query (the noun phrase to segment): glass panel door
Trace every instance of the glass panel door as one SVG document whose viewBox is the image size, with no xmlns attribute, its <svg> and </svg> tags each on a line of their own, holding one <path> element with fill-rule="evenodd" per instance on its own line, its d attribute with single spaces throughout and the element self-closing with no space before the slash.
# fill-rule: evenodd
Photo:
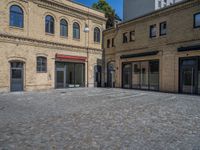
<svg viewBox="0 0 200 150">
<path fill-rule="evenodd" d="M 11 91 L 23 91 L 23 63 L 21 62 L 12 62 L 11 65 Z"/>
<path fill-rule="evenodd" d="M 193 57 L 191 58 L 187 58 L 181 59 L 180 72 L 180 92 L 188 94 L 197 94 L 198 92 L 198 80 L 199 76 L 198 67 L 198 61 L 197 57 Z"/>
<path fill-rule="evenodd" d="M 150 61 L 149 64 L 149 84 L 150 90 L 159 90 L 159 61 Z"/>
<path fill-rule="evenodd" d="M 141 89 L 149 89 L 148 82 L 149 78 L 148 80 L 149 65 L 149 62 L 141 62 Z"/>
<path fill-rule="evenodd" d="M 140 79 L 141 75 L 141 62 L 134 62 L 136 63 L 132 63 L 132 68 L 133 66 L 132 73 L 132 88 L 134 88 L 139 89 L 140 87 L 141 77 Z"/>
<path fill-rule="evenodd" d="M 64 84 L 64 70 L 57 70 L 56 74 L 56 78 L 57 82 L 56 83 L 56 88 L 64 88 L 65 87 Z"/>
<path fill-rule="evenodd" d="M 131 88 L 132 82 L 132 71 L 131 73 L 132 69 L 131 67 L 133 66 L 131 64 L 127 64 L 123 66 L 123 88 Z"/>
<path fill-rule="evenodd" d="M 84 64 L 75 64 L 75 87 L 84 87 L 85 83 L 85 74 L 84 69 L 85 71 L 84 66 Z"/>
<path fill-rule="evenodd" d="M 195 89 L 194 84 L 194 79 L 195 81 L 194 76 L 195 75 L 194 72 L 195 74 L 194 69 L 193 67 L 188 68 L 190 67 L 185 67 L 184 69 L 183 67 L 182 74 L 182 84 L 183 82 L 182 87 L 182 92 L 185 93 L 194 94 Z"/>
<path fill-rule="evenodd" d="M 65 65 L 62 63 L 56 63 L 56 88 L 65 88 Z"/>
<path fill-rule="evenodd" d="M 66 87 L 72 88 L 75 87 L 75 64 L 71 63 L 68 63 L 66 66 Z"/>
</svg>

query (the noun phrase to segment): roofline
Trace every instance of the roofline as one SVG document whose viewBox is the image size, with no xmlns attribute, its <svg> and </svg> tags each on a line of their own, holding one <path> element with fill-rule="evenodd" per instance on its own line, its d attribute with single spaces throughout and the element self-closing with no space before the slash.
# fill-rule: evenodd
<svg viewBox="0 0 200 150">
<path fill-rule="evenodd" d="M 87 6 L 79 2 L 77 2 L 73 0 L 74 1 L 69 1 L 69 2 L 82 6 L 87 8 L 90 9 L 94 10 L 101 13 L 105 14 L 105 12 L 101 10 L 96 9 L 89 6 Z"/>
<path fill-rule="evenodd" d="M 129 21 L 125 21 L 123 22 L 118 24 L 117 26 L 118 26 L 129 23 L 130 22 L 143 18 L 157 13 L 163 11 L 177 6 L 191 1 L 192 0 L 183 0 L 183 1 L 175 3 L 175 4 L 169 6 L 156 10 L 153 11 L 146 14 L 140 16 L 133 19 L 127 20 Z"/>
</svg>

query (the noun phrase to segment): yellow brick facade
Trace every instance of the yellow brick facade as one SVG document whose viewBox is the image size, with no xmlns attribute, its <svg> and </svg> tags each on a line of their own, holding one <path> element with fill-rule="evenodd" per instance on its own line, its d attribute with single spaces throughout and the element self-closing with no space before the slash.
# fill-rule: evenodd
<svg viewBox="0 0 200 150">
<path fill-rule="evenodd" d="M 39 0 L 1 0 L 0 3 L 0 64 L 0 91 L 10 91 L 10 61 L 20 61 L 24 62 L 24 90 L 27 91 L 55 88 L 55 58 L 56 54 L 59 54 L 73 56 L 83 56 L 87 58 L 85 65 L 85 85 L 94 86 L 94 67 L 98 62 L 102 60 L 102 38 L 101 39 L 100 43 L 95 43 L 93 38 L 94 36 L 94 28 L 97 27 L 100 29 L 102 37 L 102 32 L 105 28 L 105 16 L 103 13 L 69 1 L 63 0 L 49 0 L 45 1 Z M 9 26 L 10 13 L 9 8 L 13 5 L 19 6 L 23 9 L 24 15 L 24 26 L 23 29 Z M 43 56 L 47 58 L 47 73 L 37 73 L 36 68 L 36 56 Z M 45 18 L 47 14 L 53 16 L 55 23 L 55 34 L 49 34 L 45 33 Z M 60 36 L 60 19 L 66 19 L 68 23 L 68 37 L 64 38 Z M 80 27 L 80 40 L 73 39 L 73 23 L 75 22 L 79 23 Z M 86 25 L 89 27 L 90 32 L 83 32 Z"/>
<path fill-rule="evenodd" d="M 178 52 L 177 49 L 181 47 L 185 47 L 199 45 L 200 41 L 200 28 L 194 28 L 194 14 L 199 13 L 200 11 L 200 0 L 192 0 L 190 1 L 186 1 L 176 5 L 168 7 L 164 9 L 159 10 L 139 18 L 120 24 L 115 28 L 104 31 L 104 55 L 105 53 L 104 62 L 104 82 L 107 83 L 108 81 L 107 64 L 111 61 L 115 62 L 115 83 L 116 87 L 122 87 L 122 63 L 127 62 L 136 62 L 146 60 L 159 60 L 159 91 L 172 92 L 179 92 L 179 58 L 185 57 L 200 56 L 200 50 L 190 50 L 182 52 Z M 138 54 L 153 51 L 160 51 L 157 55 L 138 57 L 123 59 L 119 58 L 123 55 L 132 54 Z M 130 31 L 135 31 L 135 40 L 127 43 L 123 43 L 123 33 L 127 32 L 130 33 Z M 167 35 L 163 36 L 159 36 L 159 24 L 165 21 L 167 22 Z M 150 30 L 150 26 L 156 24 L 157 30 L 157 35 L 154 39 L 149 37 Z M 107 40 L 114 38 L 115 47 L 107 48 Z M 199 81 L 200 84 L 200 78 Z"/>
</svg>

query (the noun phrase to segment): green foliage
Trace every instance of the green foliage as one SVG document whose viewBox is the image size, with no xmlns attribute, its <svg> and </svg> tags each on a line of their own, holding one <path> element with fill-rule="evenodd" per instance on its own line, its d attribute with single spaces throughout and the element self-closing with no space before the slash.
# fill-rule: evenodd
<svg viewBox="0 0 200 150">
<path fill-rule="evenodd" d="M 114 9 L 104 0 L 99 0 L 98 2 L 93 4 L 92 7 L 92 8 L 103 11 L 105 13 L 105 17 L 107 18 L 106 28 L 109 28 L 114 26 L 115 20 L 121 20 L 120 17 L 116 14 Z"/>
</svg>

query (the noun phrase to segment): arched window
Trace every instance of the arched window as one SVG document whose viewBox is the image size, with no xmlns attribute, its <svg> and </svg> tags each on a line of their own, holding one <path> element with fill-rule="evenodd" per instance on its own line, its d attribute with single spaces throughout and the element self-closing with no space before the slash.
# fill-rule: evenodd
<svg viewBox="0 0 200 150">
<path fill-rule="evenodd" d="M 37 71 L 38 73 L 42 73 L 47 72 L 47 58 L 45 57 L 40 56 L 38 57 L 37 58 Z"/>
<path fill-rule="evenodd" d="M 22 28 L 24 27 L 24 14 L 22 8 L 16 5 L 12 5 L 10 8 L 10 26 L 12 26 Z"/>
<path fill-rule="evenodd" d="M 73 25 L 73 38 L 76 39 L 80 39 L 80 28 L 79 24 L 75 22 Z"/>
<path fill-rule="evenodd" d="M 54 18 L 52 16 L 48 15 L 47 17 L 46 15 L 45 22 L 45 32 L 48 33 L 54 34 Z"/>
<path fill-rule="evenodd" d="M 96 42 L 100 43 L 100 30 L 97 26 L 95 29 L 94 27 L 94 42 Z"/>
<path fill-rule="evenodd" d="M 66 20 L 64 19 L 63 18 L 60 22 L 60 36 L 67 37 L 68 35 L 68 24 Z"/>
</svg>

